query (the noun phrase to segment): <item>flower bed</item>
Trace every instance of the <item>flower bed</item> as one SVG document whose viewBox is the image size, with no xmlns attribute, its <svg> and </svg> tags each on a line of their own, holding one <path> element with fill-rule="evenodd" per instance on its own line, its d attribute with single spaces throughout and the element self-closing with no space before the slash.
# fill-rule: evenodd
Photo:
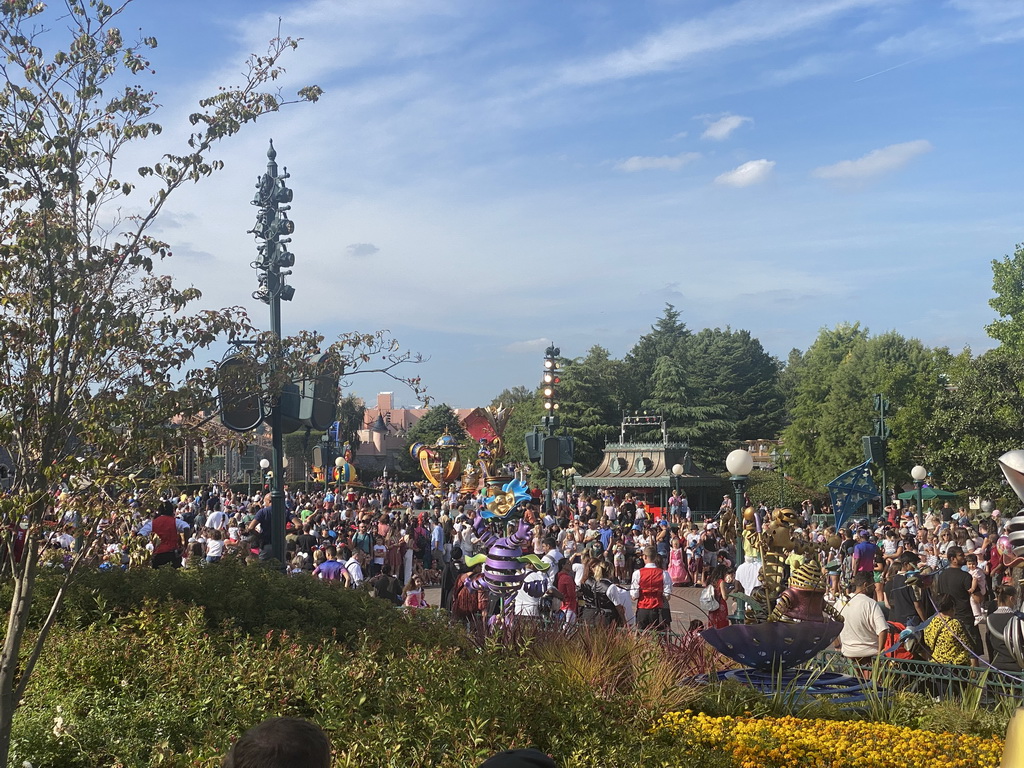
<svg viewBox="0 0 1024 768">
<path fill-rule="evenodd" d="M 878 723 L 859 721 L 837 721 L 788 717 L 772 718 L 713 717 L 688 711 L 669 713 L 656 724 L 654 731 L 674 739 L 729 752 L 739 768 L 788 768 L 792 766 L 811 766 L 818 768 L 997 768 L 1002 754 L 1003 743 L 1001 739 L 924 731 Z"/>
</svg>

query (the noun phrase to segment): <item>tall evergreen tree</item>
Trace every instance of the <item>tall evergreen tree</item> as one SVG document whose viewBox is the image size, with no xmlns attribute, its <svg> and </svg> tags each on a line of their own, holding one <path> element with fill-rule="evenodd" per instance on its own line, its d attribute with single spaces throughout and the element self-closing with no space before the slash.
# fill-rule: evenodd
<svg viewBox="0 0 1024 768">
<path fill-rule="evenodd" d="M 664 356 L 674 356 L 680 364 L 685 364 L 683 345 L 692 334 L 681 319 L 681 313 L 670 303 L 666 303 L 664 313 L 651 328 L 651 332 L 641 337 L 626 356 L 624 362 L 625 374 L 622 406 L 629 408 L 638 408 L 651 392 L 651 381 L 657 361 Z"/>
<path fill-rule="evenodd" d="M 728 328 L 705 329 L 692 336 L 686 344 L 692 364 L 691 380 L 705 402 L 719 403 L 725 406 L 732 426 L 727 439 L 734 441 L 776 437 L 785 425 L 785 404 L 780 387 L 780 365 L 778 360 L 765 352 L 760 342 L 745 330 L 734 331 Z"/>
<path fill-rule="evenodd" d="M 714 467 L 724 461 L 723 444 L 727 440 L 732 426 L 727 408 L 724 404 L 708 401 L 688 383 L 681 367 L 674 356 L 666 355 L 657 360 L 652 378 L 652 395 L 641 404 L 644 409 L 664 416 L 669 424 L 669 440 L 688 443 L 697 462 L 704 467 Z"/>
<path fill-rule="evenodd" d="M 598 465 L 603 455 L 603 449 L 607 441 L 616 435 L 621 418 L 621 408 L 616 397 L 617 385 L 622 375 L 622 364 L 612 359 L 608 350 L 596 345 L 590 349 L 585 357 L 563 363 L 562 382 L 558 390 L 559 412 L 564 433 L 575 437 L 575 461 L 585 471 L 590 471 Z"/>
</svg>

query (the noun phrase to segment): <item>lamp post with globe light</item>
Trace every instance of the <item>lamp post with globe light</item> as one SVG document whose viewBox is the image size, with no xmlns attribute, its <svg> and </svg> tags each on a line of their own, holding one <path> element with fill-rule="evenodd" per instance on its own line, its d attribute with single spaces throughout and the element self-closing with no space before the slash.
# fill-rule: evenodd
<svg viewBox="0 0 1024 768">
<path fill-rule="evenodd" d="M 742 533 L 743 529 L 743 510 L 745 494 L 745 488 L 749 475 L 753 468 L 753 459 L 750 453 L 744 449 L 737 449 L 729 453 L 726 459 L 726 467 L 734 488 L 734 503 L 737 522 L 736 549 L 736 565 L 744 563 L 744 546 Z"/>
<path fill-rule="evenodd" d="M 272 472 L 270 470 L 271 462 L 265 458 L 260 460 L 260 466 L 263 473 L 263 477 L 265 486 L 269 485 L 269 481 L 272 476 Z"/>
<path fill-rule="evenodd" d="M 915 465 L 911 470 L 911 476 L 915 483 L 917 494 L 917 514 L 923 523 L 923 488 L 924 482 L 928 475 L 927 469 L 920 465 Z"/>
</svg>

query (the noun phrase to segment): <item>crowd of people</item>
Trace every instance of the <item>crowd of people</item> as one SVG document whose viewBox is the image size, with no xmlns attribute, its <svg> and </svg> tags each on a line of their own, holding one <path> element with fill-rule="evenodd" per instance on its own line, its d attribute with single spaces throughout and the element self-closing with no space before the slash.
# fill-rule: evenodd
<svg viewBox="0 0 1024 768">
<path fill-rule="evenodd" d="M 908 643 L 919 657 L 950 664 L 990 664 L 1008 673 L 1021 671 L 1001 640 L 1001 632 L 1017 607 L 1017 587 L 999 538 L 1006 521 L 997 511 L 982 517 L 948 506 L 921 514 L 914 508 L 887 507 L 877 521 L 862 520 L 842 528 L 819 523 L 822 517 L 808 500 L 796 513 L 792 550 L 783 553 L 784 580 L 807 559 L 816 559 L 825 575 L 825 599 L 846 619 L 839 646 L 844 655 L 864 662 L 887 648 L 894 628 L 923 628 Z M 530 535 L 522 554 L 535 556 L 514 599 L 515 614 L 526 619 L 569 624 L 575 622 L 667 631 L 673 627 L 669 601 L 675 587 L 701 587 L 699 603 L 688 600 L 687 617 L 705 612 L 688 627 L 723 627 L 742 617 L 735 595 L 757 596 L 763 567 L 750 550 L 738 569 L 735 537 L 723 529 L 733 501 L 726 496 L 717 515 L 698 521 L 681 493 L 673 493 L 662 515 L 631 494 L 557 492 L 547 512 L 535 498 L 524 509 Z M 285 488 L 287 570 L 296 577 L 316 577 L 349 588 L 367 588 L 378 597 L 409 608 L 442 607 L 469 625 L 485 626 L 501 607 L 482 585 L 480 565 L 467 566 L 467 558 L 486 553 L 488 539 L 477 522 L 485 500 L 451 491 L 443 496 L 421 485 L 392 483 L 373 488 L 338 488 L 309 492 Z M 104 521 L 99 530 L 106 568 L 147 562 L 156 567 L 211 567 L 229 555 L 249 561 L 267 560 L 272 556 L 269 494 L 264 491 L 251 496 L 213 486 L 163 499 L 151 517 L 136 499 L 127 499 L 127 510 Z M 56 518 L 52 544 L 55 550 L 75 547 L 74 521 Z M 765 504 L 754 507 L 758 520 L 767 520 L 772 510 Z M 438 599 L 427 599 L 430 586 L 440 586 Z M 490 523 L 498 536 L 507 532 Z"/>
</svg>

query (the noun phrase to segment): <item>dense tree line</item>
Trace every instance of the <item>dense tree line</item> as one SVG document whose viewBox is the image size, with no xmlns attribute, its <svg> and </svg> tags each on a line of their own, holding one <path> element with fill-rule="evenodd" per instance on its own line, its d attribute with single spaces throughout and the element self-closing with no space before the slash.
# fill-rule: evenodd
<svg viewBox="0 0 1024 768">
<path fill-rule="evenodd" d="M 861 437 L 876 433 L 875 394 L 888 399 L 887 481 L 890 488 L 908 485 L 910 467 L 921 462 L 930 471 L 932 483 L 952 490 L 1006 496 L 995 461 L 1002 452 L 1024 445 L 1024 246 L 1018 246 L 1013 255 L 992 262 L 994 298 L 989 302 L 1000 318 L 985 328 L 999 346 L 975 356 L 969 348 L 953 355 L 946 347 L 931 348 L 892 329 L 875 335 L 855 321 L 824 329 L 806 350 L 793 349 L 784 362 L 770 355 L 748 331 L 716 328 L 692 332 L 671 303 L 621 360 L 597 344 L 579 357 L 561 358 L 560 431 L 575 437 L 577 469 L 587 473 L 599 464 L 606 443 L 617 441 L 622 412 L 645 411 L 666 416 L 670 441 L 687 443 L 699 467 L 723 473 L 724 455 L 747 440 L 780 439 L 791 454 L 785 473 L 795 482 L 815 490 L 865 459 Z M 492 402 L 516 408 L 505 436 L 511 459 L 526 460 L 523 436 L 541 422 L 543 411 L 538 387 L 517 386 L 503 391 Z M 659 432 L 636 435 L 637 440 L 658 441 Z"/>
</svg>

